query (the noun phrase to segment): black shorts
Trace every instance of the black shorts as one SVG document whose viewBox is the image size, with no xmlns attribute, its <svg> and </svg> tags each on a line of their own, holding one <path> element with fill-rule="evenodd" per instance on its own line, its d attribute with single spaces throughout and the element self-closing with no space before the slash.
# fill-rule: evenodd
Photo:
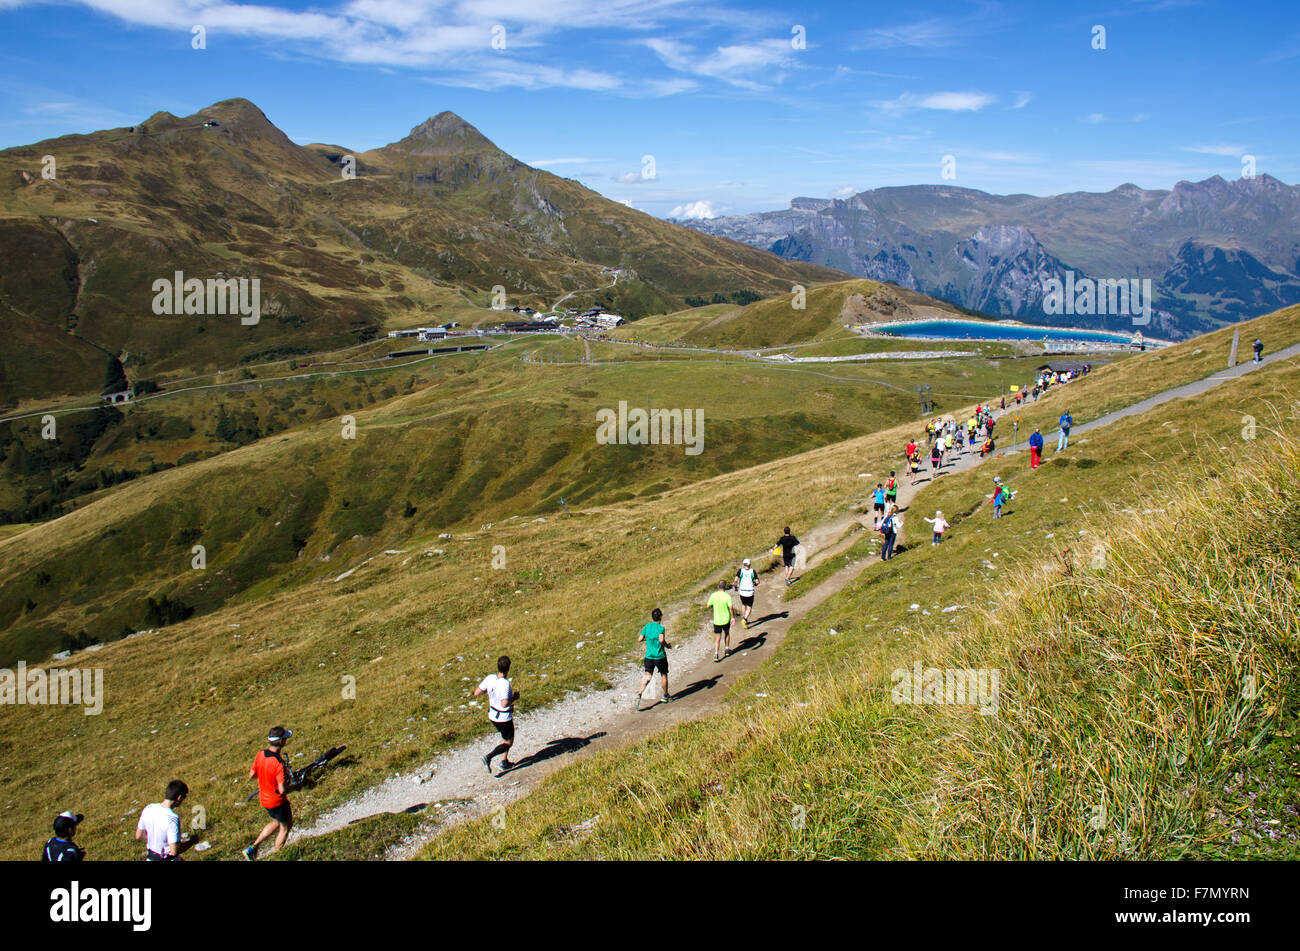
<svg viewBox="0 0 1300 951">
<path fill-rule="evenodd" d="M 668 660 L 666 656 L 656 659 L 644 658 L 644 669 L 647 674 L 652 674 L 657 671 L 666 676 L 668 672 Z"/>
<path fill-rule="evenodd" d="M 782 555 L 783 565 L 786 567 L 792 567 L 794 564 L 795 557 L 793 552 Z"/>
<path fill-rule="evenodd" d="M 495 721 L 491 721 L 503 739 L 507 741 L 513 741 L 515 733 L 513 719 L 501 722 Z"/>
<path fill-rule="evenodd" d="M 724 624 L 714 624 L 714 634 L 729 634 L 730 620 Z"/>
<path fill-rule="evenodd" d="M 873 504 L 873 511 L 879 512 L 883 512 L 885 508 L 884 502 L 877 502 Z"/>
<path fill-rule="evenodd" d="M 274 807 L 264 807 L 272 819 L 283 825 L 288 826 L 292 824 L 292 813 L 291 806 L 287 798 L 281 805 Z"/>
<path fill-rule="evenodd" d="M 752 607 L 755 595 L 742 595 L 739 596 L 741 601 L 742 606 Z"/>
</svg>

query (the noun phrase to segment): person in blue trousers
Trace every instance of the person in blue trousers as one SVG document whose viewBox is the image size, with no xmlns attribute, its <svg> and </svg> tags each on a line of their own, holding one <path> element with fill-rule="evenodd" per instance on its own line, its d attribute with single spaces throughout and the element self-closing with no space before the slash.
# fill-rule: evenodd
<svg viewBox="0 0 1300 951">
<path fill-rule="evenodd" d="M 1069 433 L 1073 423 L 1072 417 L 1068 410 L 1059 417 L 1059 423 L 1060 431 L 1058 441 L 1058 452 L 1064 449 L 1068 446 Z"/>
</svg>

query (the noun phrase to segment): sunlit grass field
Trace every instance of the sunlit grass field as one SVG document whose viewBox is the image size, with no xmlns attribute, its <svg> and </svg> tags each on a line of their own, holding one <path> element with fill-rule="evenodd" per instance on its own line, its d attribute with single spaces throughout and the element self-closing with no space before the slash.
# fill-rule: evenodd
<svg viewBox="0 0 1300 951">
<path fill-rule="evenodd" d="M 206 814 L 213 858 L 230 858 L 259 822 L 245 801 L 247 765 L 270 724 L 282 722 L 298 730 L 297 752 L 305 755 L 346 741 L 350 757 L 298 806 L 305 819 L 435 752 L 481 734 L 481 715 L 466 704 L 465 691 L 504 649 L 514 656 L 527 705 L 542 705 L 572 690 L 605 684 L 604 671 L 626 660 L 648 603 L 686 604 L 736 560 L 769 547 L 783 525 L 814 525 L 865 497 L 859 473 L 888 467 L 918 428 L 914 421 L 856 437 L 894 421 L 862 389 L 808 374 L 775 376 L 759 367 L 525 367 L 511 356 L 441 372 L 438 383 L 356 413 L 357 439 L 342 440 L 337 419 L 324 420 L 110 490 L 71 514 L 0 541 L 0 605 L 44 601 L 53 630 L 71 630 L 99 616 L 132 617 L 146 594 L 198 599 L 208 589 L 221 595 L 207 614 L 71 657 L 68 665 L 103 667 L 107 694 L 102 716 L 59 707 L 0 707 L 0 857 L 28 857 L 55 812 L 70 801 L 89 817 L 79 837 L 95 858 L 132 857 L 134 818 L 170 778 L 185 778 Z M 719 454 L 692 469 L 681 447 L 595 446 L 594 409 L 620 399 L 659 406 L 703 405 Z M 928 561 L 926 573 L 960 565 L 935 591 L 984 578 L 973 565 L 960 568 L 961 524 L 939 559 L 923 550 L 891 564 L 887 584 L 818 608 L 819 618 L 857 617 L 856 596 L 882 617 L 913 593 L 901 588 L 903 567 Z M 828 639 L 811 618 L 762 676 L 812 681 L 817 670 L 851 670 L 865 644 Z M 484 839 L 484 848 L 511 854 L 532 848 L 527 809 L 586 819 L 584 807 L 650 762 L 647 745 L 617 764 L 602 761 L 611 781 L 572 795 L 558 812 L 545 789 L 520 809 L 507 838 Z M 1078 470 L 1096 505 L 1109 498 L 1106 479 L 1132 479 L 1137 461 L 1129 444 L 1108 449 L 1127 462 Z M 735 708 L 707 728 L 716 749 L 760 751 L 734 731 L 746 720 Z M 1221 391 L 1207 400 L 1206 420 L 1241 416 Z M 674 781 L 690 786 L 709 747 L 699 744 Z M 1285 370 L 1271 368 L 1231 387 L 1279 386 Z M 1194 379 L 1200 363 L 1171 358 L 1169 380 Z M 474 855 L 470 826 L 448 838 L 446 848 Z M 1075 520 L 1080 513 L 1034 499 L 1049 519 Z M 191 569 L 191 538 L 207 544 L 207 569 Z M 953 375 L 976 399 L 991 380 Z M 536 454 L 557 443 L 569 448 L 545 466 Z M 56 600 L 33 586 L 42 569 Z M 675 745 L 699 726 L 655 741 Z M 811 420 L 806 443 L 793 413 Z M 348 677 L 355 678 L 355 700 L 343 696 Z M 974 485 L 998 470 L 985 465 Z M 1164 426 L 1151 439 L 1178 436 Z M 1178 456 L 1153 452 L 1162 465 Z M 883 584 L 874 571 L 861 584 Z M 1010 517 L 999 530 L 1025 525 Z M 537 465 L 532 483 L 518 478 Z"/>
</svg>

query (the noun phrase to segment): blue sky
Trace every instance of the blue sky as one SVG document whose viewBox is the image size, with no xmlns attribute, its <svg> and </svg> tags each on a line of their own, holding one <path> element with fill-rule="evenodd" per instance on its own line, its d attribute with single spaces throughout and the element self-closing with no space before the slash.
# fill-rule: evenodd
<svg viewBox="0 0 1300 951">
<path fill-rule="evenodd" d="M 655 215 L 704 216 L 781 208 L 794 196 L 832 197 L 887 185 L 942 183 L 943 156 L 953 157 L 953 184 L 1001 193 L 1103 191 L 1129 181 L 1153 189 L 1217 174 L 1236 179 L 1250 154 L 1258 169 L 1292 184 L 1300 180 L 1300 28 L 1293 1 L 1112 0 L 1060 6 L 1038 2 L 962 2 L 917 4 L 714 2 L 710 0 L 267 0 L 263 4 L 182 0 L 0 0 L 0 147 L 137 122 L 160 109 L 185 115 L 218 100 L 239 96 L 252 100 L 296 142 L 326 141 L 361 151 L 397 140 L 426 117 L 446 109 L 456 112 L 511 154 Z M 206 49 L 193 49 L 194 26 L 204 27 Z M 1094 49 L 1097 26 L 1105 29 L 1105 49 Z"/>
</svg>

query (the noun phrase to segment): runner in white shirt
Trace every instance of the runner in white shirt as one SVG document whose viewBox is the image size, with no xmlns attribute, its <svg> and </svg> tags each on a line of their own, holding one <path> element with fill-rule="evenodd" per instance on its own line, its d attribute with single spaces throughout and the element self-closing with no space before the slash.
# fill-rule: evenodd
<svg viewBox="0 0 1300 951">
<path fill-rule="evenodd" d="M 492 770 L 491 761 L 498 755 L 502 755 L 501 767 L 504 772 L 517 765 L 509 760 L 509 752 L 514 740 L 513 705 L 520 696 L 519 691 L 514 690 L 508 676 L 511 662 L 508 656 L 503 655 L 498 660 L 498 673 L 485 678 L 475 690 L 473 696 L 487 694 L 489 705 L 489 719 L 502 737 L 502 741 L 482 759 L 490 774 Z"/>
<path fill-rule="evenodd" d="M 178 860 L 182 847 L 180 828 L 180 818 L 173 808 L 182 802 L 188 794 L 188 786 L 178 779 L 168 784 L 163 802 L 149 804 L 142 810 L 135 834 L 136 840 L 145 840 L 147 845 L 146 861 L 169 861 Z"/>
<path fill-rule="evenodd" d="M 742 604 L 742 622 L 745 629 L 750 627 L 749 619 L 753 604 L 757 582 L 757 573 L 751 566 L 750 558 L 745 558 L 735 577 L 735 586 Z"/>
</svg>

